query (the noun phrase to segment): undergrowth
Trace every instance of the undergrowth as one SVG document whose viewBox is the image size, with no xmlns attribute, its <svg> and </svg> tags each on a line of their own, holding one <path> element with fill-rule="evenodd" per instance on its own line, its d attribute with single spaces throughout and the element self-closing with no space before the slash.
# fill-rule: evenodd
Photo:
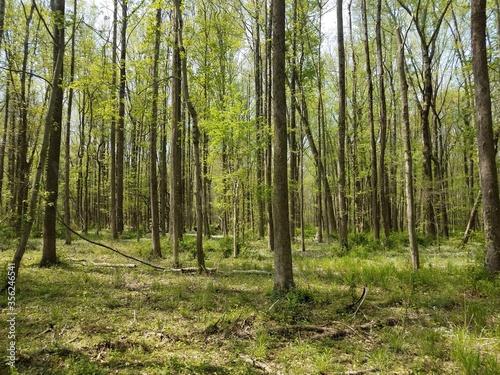
<svg viewBox="0 0 500 375">
<path fill-rule="evenodd" d="M 104 267 L 92 263 L 129 263 L 115 254 L 77 239 L 69 247 L 59 243 L 58 253 L 62 263 L 50 269 L 38 267 L 40 240 L 31 240 L 16 285 L 16 368 L 8 368 L 5 355 L 0 364 L 0 374 L 176 374 L 262 374 L 247 358 L 265 363 L 272 372 L 283 374 L 336 374 L 351 371 L 369 371 L 382 374 L 500 374 L 500 280 L 482 271 L 481 248 L 476 242 L 459 249 L 455 239 L 421 247 L 423 269 L 411 271 L 405 235 L 394 234 L 383 244 L 365 234 L 351 235 L 352 248 L 343 252 L 337 244 L 319 244 L 309 240 L 306 252 L 300 252 L 298 243 L 293 253 L 295 287 L 285 293 L 274 293 L 272 276 L 264 272 L 237 273 L 233 270 L 273 271 L 273 256 L 264 240 L 243 242 L 237 259 L 232 257 L 232 240 L 221 238 L 206 239 L 204 244 L 207 266 L 218 270 L 212 275 L 187 274 L 163 272 L 140 265 L 134 268 Z M 103 232 L 96 239 L 134 256 L 148 257 L 151 242 L 147 238 L 112 241 Z M 194 237 L 186 236 L 182 244 L 181 261 L 183 266 L 195 266 Z M 0 297 L 3 318 L 0 322 L 0 348 L 3 355 L 7 352 L 7 295 Z M 5 242 L 0 253 L 0 268 L 5 271 L 15 249 L 15 242 Z M 161 240 L 164 257 L 153 261 L 168 268 L 171 264 L 171 247 L 166 238 Z"/>
</svg>

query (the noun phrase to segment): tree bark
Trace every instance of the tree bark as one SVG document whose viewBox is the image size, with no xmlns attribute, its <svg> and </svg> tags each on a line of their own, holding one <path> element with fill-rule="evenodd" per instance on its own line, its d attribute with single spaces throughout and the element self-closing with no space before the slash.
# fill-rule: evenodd
<svg viewBox="0 0 500 375">
<path fill-rule="evenodd" d="M 116 117 L 113 115 L 110 126 L 110 226 L 113 240 L 118 238 L 117 207 L 116 160 Z M 111 94 L 111 99 L 114 105 L 116 100 L 117 72 L 116 74 L 117 54 L 117 46 L 118 0 L 114 0 L 113 15 L 112 59 L 112 71 Z"/>
<path fill-rule="evenodd" d="M 486 270 L 491 273 L 498 273 L 500 269 L 500 204 L 498 180 L 496 161 L 496 153 L 494 141 L 490 86 L 486 45 L 486 0 L 473 0 L 471 10 L 472 58 L 474 80 L 478 149 L 479 167 L 482 195 L 482 203 L 486 251 L 484 265 Z"/>
<path fill-rule="evenodd" d="M 338 125 L 338 130 L 339 148 L 338 155 L 339 177 L 339 191 L 338 195 L 339 201 L 339 235 L 341 248 L 348 249 L 348 218 L 346 188 L 346 167 L 345 154 L 346 132 L 346 79 L 345 56 L 343 20 L 343 4 L 342 0 L 337 0 L 337 35 L 338 53 L 339 75 L 339 102 Z"/>
<path fill-rule="evenodd" d="M 184 50 L 182 32 L 182 14 L 180 8 L 176 8 L 176 11 L 180 20 L 179 35 L 179 43 L 182 53 L 182 87 L 183 95 L 187 105 L 192 121 L 192 130 L 193 144 L 194 160 L 195 200 L 196 226 L 197 226 L 196 237 L 196 249 L 198 269 L 206 271 L 205 260 L 203 249 L 203 201 L 202 196 L 203 192 L 201 155 L 200 148 L 200 138 L 201 140 L 200 130 L 198 124 L 198 114 L 190 98 L 187 72 L 186 55 L 186 51 Z M 175 5 L 179 5 L 178 1 Z"/>
<path fill-rule="evenodd" d="M 46 180 L 45 205 L 43 235 L 43 242 L 41 264 L 43 266 L 49 266 L 57 263 L 56 244 L 57 201 L 58 197 L 59 185 L 60 152 L 62 128 L 63 102 L 63 90 L 62 86 L 63 78 L 63 67 L 61 66 L 59 80 L 52 89 L 52 93 L 55 97 L 52 113 L 47 114 L 51 117 L 51 122 L 46 170 Z M 53 58 L 53 65 L 55 71 L 59 54 L 64 55 L 65 43 L 64 37 L 65 9 L 65 0 L 51 0 L 51 9 L 54 16 L 53 37 L 54 35 Z"/>
<path fill-rule="evenodd" d="M 289 220 L 288 194 L 287 149 L 286 96 L 285 43 L 285 0 L 273 0 L 273 33 L 272 37 L 273 67 L 273 99 L 274 141 L 274 155 L 273 162 L 274 166 L 273 183 L 273 205 L 275 246 L 274 251 L 274 287 L 275 291 L 287 290 L 294 285 L 292 266 L 292 259 Z"/>
<path fill-rule="evenodd" d="M 257 200 L 258 219 L 257 230 L 258 239 L 264 238 L 265 232 L 265 201 L 264 160 L 264 145 L 263 141 L 264 137 L 263 109 L 262 102 L 263 97 L 262 80 L 261 34 L 260 16 L 261 14 L 261 5 L 260 0 L 255 0 L 255 14 L 254 61 L 255 104 L 256 133 L 257 149 L 257 192 L 256 196 Z"/>
<path fill-rule="evenodd" d="M 171 143 L 171 184 L 170 217 L 170 235 L 173 248 L 173 268 L 179 267 L 179 244 L 181 237 L 182 213 L 182 160 L 181 115 L 181 76 L 182 72 L 181 65 L 181 47 L 179 37 L 181 25 L 180 4 L 180 0 L 174 0 L 174 11 L 172 23 L 173 27 L 174 42 L 173 51 L 173 68 L 172 89 L 172 120 Z"/>
<path fill-rule="evenodd" d="M 32 227 L 35 219 L 41 178 L 47 159 L 50 134 L 53 121 L 52 115 L 56 106 L 57 94 L 57 87 L 60 81 L 62 75 L 64 55 L 63 55 L 64 49 L 59 49 L 51 83 L 51 90 L 50 99 L 46 114 L 44 125 L 43 139 L 40 148 L 39 158 L 34 178 L 33 179 L 30 197 L 28 203 L 29 207 L 28 216 L 19 241 L 19 245 L 13 257 L 14 268 L 14 272 L 17 277 L 22 259 L 24 255 Z"/>
<path fill-rule="evenodd" d="M 71 232 L 68 228 L 70 227 L 71 223 L 70 191 L 70 166 L 71 156 L 70 152 L 71 148 L 71 119 L 74 91 L 72 87 L 70 87 L 68 96 L 67 113 L 65 133 L 65 175 L 64 198 L 64 221 L 66 225 L 65 236 L 65 244 L 70 245 L 72 240 L 71 236 Z M 76 27 L 77 5 L 77 0 L 74 0 L 71 45 L 70 75 L 69 80 L 70 84 L 73 82 L 75 69 L 75 55 Z"/>
<path fill-rule="evenodd" d="M 266 23 L 266 75 L 265 79 L 266 87 L 266 104 L 265 108 L 266 114 L 266 130 L 265 134 L 266 140 L 265 163 L 266 200 L 266 205 L 268 216 L 268 247 L 270 251 L 274 251 L 275 243 L 273 210 L 272 197 L 272 141 L 271 137 L 272 115 L 272 79 L 273 73 L 272 56 L 272 44 L 271 40 L 272 36 L 273 18 L 273 7 L 270 7 L 268 12 L 267 0 L 265 3 Z"/>
<path fill-rule="evenodd" d="M 159 74 L 158 70 L 160 50 L 161 27 L 162 17 L 162 8 L 158 6 L 156 13 L 153 66 L 153 83 L 152 106 L 152 114 L 150 134 L 150 193 L 152 236 L 152 255 L 155 257 L 161 257 L 160 230 L 159 207 L 157 168 L 157 138 L 158 116 L 158 105 L 159 87 L 158 80 Z"/>
<path fill-rule="evenodd" d="M 413 181 L 413 173 L 410 122 L 408 100 L 408 86 L 406 78 L 404 47 L 400 29 L 396 29 L 396 34 L 398 45 L 398 68 L 400 79 L 400 87 L 401 97 L 404 141 L 405 155 L 405 177 L 406 199 L 407 223 L 409 238 L 410 252 L 413 269 L 419 269 L 420 267 L 418 244 L 416 237 L 415 209 Z"/>
<path fill-rule="evenodd" d="M 380 128 L 380 147 L 378 171 L 379 175 L 378 178 L 380 190 L 379 190 L 382 224 L 386 240 L 390 235 L 391 218 L 389 191 L 389 185 L 385 160 L 385 156 L 387 141 L 387 109 L 385 89 L 385 71 L 383 57 L 382 35 L 381 28 L 381 16 L 382 0 L 377 0 L 376 32 L 377 58 L 377 63 L 379 87 L 379 94 L 380 112 L 379 116 Z"/>
<path fill-rule="evenodd" d="M 362 11 L 364 31 L 364 44 L 366 65 L 368 92 L 368 118 L 370 130 L 371 160 L 371 197 L 372 219 L 372 227 L 375 240 L 380 240 L 380 209 L 378 189 L 379 188 L 377 166 L 377 145 L 375 133 L 375 129 L 373 109 L 373 80 L 371 68 L 371 64 L 369 44 L 369 37 L 367 21 L 367 17 L 366 0 L 362 0 Z"/>
<path fill-rule="evenodd" d="M 116 153 L 116 223 L 117 231 L 120 235 L 124 230 L 124 159 L 125 137 L 125 117 L 126 87 L 126 59 L 127 37 L 127 31 L 128 17 L 127 12 L 128 6 L 127 0 L 122 0 L 122 25 L 120 35 L 120 43 L 119 80 L 119 106 L 118 119 L 116 131 L 116 140 L 117 144 Z"/>
</svg>

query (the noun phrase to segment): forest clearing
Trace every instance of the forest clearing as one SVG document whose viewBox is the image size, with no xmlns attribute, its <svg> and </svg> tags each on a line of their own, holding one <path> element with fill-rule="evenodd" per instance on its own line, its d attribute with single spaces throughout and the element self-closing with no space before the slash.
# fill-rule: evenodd
<svg viewBox="0 0 500 375">
<path fill-rule="evenodd" d="M 60 245 L 61 264 L 51 269 L 39 268 L 39 240 L 33 240 L 26 254 L 22 275 L 16 287 L 17 293 L 16 305 L 17 369 L 10 374 L 89 374 L 405 374 L 500 374 L 500 279 L 489 276 L 483 271 L 481 246 L 475 241 L 461 249 L 457 239 L 422 248 L 422 270 L 412 271 L 408 255 L 408 238 L 394 235 L 387 247 L 383 247 L 365 234 L 349 238 L 355 244 L 349 253 L 343 252 L 337 243 L 321 244 L 308 240 L 306 253 L 294 248 L 293 255 L 295 278 L 298 287 L 284 294 L 274 294 L 272 276 L 273 258 L 263 241 L 245 243 L 238 258 L 232 258 L 232 242 L 230 238 L 210 239 L 205 242 L 207 267 L 218 269 L 210 275 L 160 271 L 140 264 L 133 268 L 125 267 L 130 261 L 110 251 L 78 239 L 70 246 Z M 147 258 L 151 244 L 150 239 L 113 241 L 93 238 L 134 256 Z M 180 262 L 185 266 L 197 265 L 194 237 L 184 236 Z M 10 260 L 3 242 L 0 263 L 3 269 Z M 3 354 L 7 323 L 3 318 L 0 322 Z M 153 263 L 168 267 L 171 263 L 171 256 Z M 267 271 L 259 273 L 235 273 L 234 270 Z M 0 302 L 2 310 L 6 309 L 6 296 L 2 295 Z M 3 358 L 0 373 L 9 373 Z"/>
</svg>

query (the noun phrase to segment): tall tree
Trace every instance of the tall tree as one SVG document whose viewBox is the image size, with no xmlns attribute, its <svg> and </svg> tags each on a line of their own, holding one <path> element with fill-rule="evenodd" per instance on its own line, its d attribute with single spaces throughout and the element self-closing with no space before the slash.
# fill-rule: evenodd
<svg viewBox="0 0 500 375">
<path fill-rule="evenodd" d="M 473 0 L 471 10 L 472 58 L 474 80 L 478 149 L 479 167 L 482 195 L 482 205 L 486 246 L 485 261 L 485 267 L 488 272 L 495 273 L 500 272 L 500 204 L 498 180 L 496 161 L 496 153 L 494 141 L 491 102 L 491 96 L 488 67 L 486 36 L 486 0 Z"/>
<path fill-rule="evenodd" d="M 70 231 L 71 219 L 70 192 L 70 175 L 71 153 L 71 124 L 72 106 L 74 93 L 74 89 L 71 85 L 74 79 L 75 69 L 75 54 L 76 34 L 77 0 L 74 0 L 73 9 L 73 16 L 71 42 L 71 49 L 69 82 L 70 86 L 68 98 L 65 135 L 65 162 L 64 173 L 65 178 L 64 193 L 64 221 L 66 226 L 65 237 L 65 244 L 67 245 L 71 244 L 71 229 Z"/>
<path fill-rule="evenodd" d="M 46 178 L 45 182 L 46 186 L 43 237 L 43 241 L 41 265 L 45 266 L 49 266 L 57 263 L 56 244 L 57 202 L 58 198 L 59 184 L 60 149 L 61 143 L 63 107 L 63 67 L 55 88 L 53 88 L 53 94 L 55 97 L 54 105 L 51 115 L 51 125 L 49 139 L 49 144 L 46 169 Z M 51 7 L 54 25 L 53 28 L 53 66 L 55 71 L 59 54 L 63 55 L 65 44 L 64 38 L 65 18 L 65 0 L 51 0 Z"/>
<path fill-rule="evenodd" d="M 432 163 L 434 157 L 433 153 L 431 127 L 430 126 L 430 116 L 432 108 L 432 103 L 433 93 L 435 89 L 433 82 L 432 71 L 432 64 L 435 56 L 436 48 L 436 41 L 445 15 L 451 3 L 451 0 L 447 1 L 442 11 L 437 13 L 438 17 L 433 24 L 434 28 L 429 38 L 427 34 L 429 28 L 428 21 L 428 16 L 430 12 L 435 13 L 427 8 L 429 3 L 422 4 L 419 0 L 414 10 L 400 0 L 398 0 L 400 4 L 411 17 L 416 29 L 420 42 L 422 62 L 422 90 L 421 88 L 422 99 L 418 101 L 422 133 L 423 169 L 423 196 L 425 228 L 427 234 L 432 238 L 436 238 L 437 234 L 437 226 L 435 209 L 434 204 L 434 188 Z"/>
<path fill-rule="evenodd" d="M 179 266 L 179 243 L 181 238 L 182 222 L 182 197 L 183 193 L 182 186 L 182 159 L 181 112 L 181 87 L 182 73 L 181 50 L 179 35 L 181 27 L 180 0 L 174 0 L 174 11 L 172 17 L 172 22 L 174 42 L 173 48 L 172 63 L 173 74 L 172 75 L 172 120 L 171 143 L 171 171 L 170 214 L 170 236 L 173 248 L 173 267 Z"/>
<path fill-rule="evenodd" d="M 370 178 L 371 182 L 372 226 L 375 240 L 379 240 L 380 236 L 380 215 L 379 196 L 378 192 L 379 188 L 377 166 L 377 145 L 374 120 L 373 95 L 373 79 L 371 65 L 369 42 L 369 36 L 367 18 L 367 13 L 366 0 L 362 0 L 362 9 L 364 32 L 364 43 L 367 77 L 368 103 L 368 118 L 370 130 L 371 160 L 371 174 Z"/>
<path fill-rule="evenodd" d="M 406 199 L 407 222 L 407 226 L 409 237 L 411 261 L 414 269 L 420 268 L 418 245 L 416 237 L 415 208 L 414 197 L 412 155 L 411 141 L 410 120 L 408 100 L 408 85 L 406 77 L 405 57 L 404 50 L 404 45 L 400 30 L 398 27 L 396 34 L 398 45 L 398 68 L 400 80 L 400 85 L 403 125 L 404 144 L 405 154 L 405 177 Z"/>
<path fill-rule="evenodd" d="M 116 116 L 113 115 L 111 120 L 110 129 L 110 225 L 113 239 L 118 239 L 117 207 L 117 195 L 116 172 Z M 117 72 L 116 71 L 117 55 L 118 21 L 118 0 L 114 0 L 113 5 L 113 21 L 112 44 L 112 78 L 110 90 L 111 90 L 111 101 L 115 104 L 116 100 Z"/>
<path fill-rule="evenodd" d="M 272 36 L 273 68 L 273 109 L 274 131 L 274 151 L 273 199 L 274 233 L 275 238 L 274 245 L 274 287 L 277 291 L 290 289 L 294 284 L 292 266 L 291 242 L 290 235 L 288 197 L 287 148 L 286 96 L 285 46 L 285 0 L 273 0 L 273 32 Z"/>
<path fill-rule="evenodd" d="M 265 233 L 265 208 L 264 163 L 263 137 L 264 133 L 263 115 L 263 108 L 262 101 L 263 97 L 262 78 L 261 34 L 261 0 L 255 0 L 255 6 L 254 53 L 254 73 L 255 95 L 255 110 L 257 146 L 257 196 L 258 224 L 257 226 L 259 239 L 263 238 Z"/>
<path fill-rule="evenodd" d="M 346 143 L 346 75 L 345 52 L 344 40 L 343 19 L 343 4 L 342 0 L 337 0 L 337 38 L 338 56 L 339 78 L 339 102 L 338 125 L 338 130 L 339 148 L 338 155 L 339 191 L 338 195 L 339 201 L 339 236 L 341 247 L 348 248 L 348 222 L 346 174 L 345 145 Z"/>
<path fill-rule="evenodd" d="M 122 233 L 124 229 L 124 162 L 125 140 L 125 115 L 126 93 L 126 82 L 127 78 L 126 73 L 127 39 L 128 11 L 128 0 L 122 0 L 122 24 L 120 34 L 120 49 L 119 72 L 119 89 L 118 118 L 116 132 L 116 220 L 116 225 L 118 233 Z"/>
<path fill-rule="evenodd" d="M 161 1 L 156 6 L 156 20 L 154 36 L 153 77 L 152 107 L 150 137 L 150 189 L 152 237 L 152 256 L 161 257 L 160 232 L 159 207 L 158 187 L 157 168 L 157 138 L 158 116 L 159 78 L 159 62 L 161 35 L 162 14 Z"/>
<path fill-rule="evenodd" d="M 193 132 L 192 136 L 193 140 L 194 164 L 195 194 L 195 205 L 197 233 L 196 236 L 196 250 L 198 267 L 200 271 L 205 270 L 205 259 L 203 249 L 203 208 L 202 193 L 203 195 L 200 144 L 200 130 L 198 124 L 198 114 L 190 97 L 187 70 L 187 56 L 184 48 L 182 28 L 182 15 L 179 2 L 175 5 L 180 7 L 175 9 L 180 20 L 180 24 L 178 32 L 178 40 L 182 55 L 182 92 L 188 108 L 192 121 Z M 236 231 L 233 237 L 237 237 Z"/>
<path fill-rule="evenodd" d="M 20 265 L 25 252 L 29 237 L 35 220 L 41 179 L 47 160 L 49 146 L 50 136 L 53 126 L 53 116 L 54 110 L 57 106 L 58 92 L 63 71 L 64 49 L 64 43 L 59 43 L 58 53 L 51 82 L 50 98 L 45 116 L 42 144 L 40 145 L 39 158 L 34 177 L 33 176 L 31 191 L 28 203 L 28 207 L 27 219 L 21 234 L 18 247 L 13 257 L 14 269 L 14 274 L 18 274 Z"/>
<path fill-rule="evenodd" d="M 379 88 L 379 108 L 380 136 L 380 146 L 378 172 L 379 174 L 378 178 L 379 184 L 381 215 L 385 239 L 389 237 L 391 220 L 390 215 L 389 184 L 385 159 L 385 154 L 387 142 L 387 108 L 385 88 L 385 70 L 383 54 L 381 17 L 382 13 L 382 0 L 377 0 L 376 24 L 376 28 L 375 32 L 376 36 L 377 56 L 377 65 Z"/>
<path fill-rule="evenodd" d="M 273 71 L 272 56 L 272 42 L 273 20 L 273 6 L 268 7 L 268 2 L 265 0 L 265 10 L 266 18 L 265 22 L 266 26 L 266 43 L 265 50 L 266 54 L 265 65 L 265 100 L 266 136 L 265 168 L 266 194 L 266 204 L 268 216 L 268 244 L 269 250 L 274 251 L 274 241 L 275 243 L 274 227 L 273 208 L 271 192 L 272 188 L 272 141 L 271 137 L 272 115 L 272 75 Z"/>
</svg>

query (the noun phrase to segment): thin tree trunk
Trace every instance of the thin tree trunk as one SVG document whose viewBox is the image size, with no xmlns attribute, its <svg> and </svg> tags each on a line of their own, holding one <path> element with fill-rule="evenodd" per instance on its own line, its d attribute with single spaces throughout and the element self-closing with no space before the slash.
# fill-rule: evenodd
<svg viewBox="0 0 500 375">
<path fill-rule="evenodd" d="M 267 185 L 266 203 L 268 215 L 268 247 L 270 251 L 274 251 L 275 243 L 274 227 L 273 208 L 271 192 L 272 190 L 272 141 L 271 137 L 272 115 L 272 81 L 273 71 L 271 51 L 272 43 L 271 44 L 273 21 L 273 7 L 270 7 L 268 12 L 267 1 L 266 2 L 265 11 L 267 19 L 266 20 L 266 75 L 265 79 L 266 85 L 266 128 L 267 130 L 265 135 L 266 137 L 265 173 L 266 187 Z"/>
<path fill-rule="evenodd" d="M 159 208 L 158 189 L 157 166 L 157 138 L 158 116 L 158 104 L 159 88 L 158 79 L 159 75 L 158 70 L 159 61 L 162 15 L 162 9 L 158 6 L 156 13 L 156 18 L 153 69 L 153 83 L 152 106 L 152 114 L 150 134 L 150 193 L 152 236 L 152 255 L 155 257 L 161 257 L 160 231 Z"/>
<path fill-rule="evenodd" d="M 304 212 L 305 208 L 304 195 L 304 150 L 303 127 L 303 122 L 301 119 L 300 124 L 300 132 L 299 155 L 299 171 L 300 193 L 300 206 L 299 210 L 301 237 L 301 249 L 304 253 L 306 251 L 305 240 L 305 223 Z"/>
<path fill-rule="evenodd" d="M 265 218 L 264 169 L 264 152 L 263 141 L 264 131 L 262 111 L 263 107 L 262 106 L 263 92 L 262 85 L 262 65 L 260 32 L 260 20 L 261 8 L 260 0 L 256 0 L 255 3 L 256 8 L 255 13 L 255 29 L 254 52 L 254 59 L 255 71 L 254 75 L 255 89 L 255 105 L 257 153 L 257 195 L 258 223 L 257 227 L 258 235 L 258 239 L 264 238 L 265 233 Z"/>
<path fill-rule="evenodd" d="M 127 36 L 127 26 L 128 22 L 127 7 L 127 0 L 122 0 L 122 24 L 120 36 L 120 55 L 119 78 L 119 106 L 118 119 L 116 131 L 116 147 L 116 209 L 116 224 L 118 233 L 121 234 L 124 229 L 124 163 L 125 133 L 125 118 L 126 84 L 126 58 Z"/>
<path fill-rule="evenodd" d="M 179 22 L 179 43 L 182 53 L 182 87 L 183 95 L 187 105 L 188 110 L 192 120 L 192 133 L 193 141 L 194 163 L 195 197 L 195 202 L 196 224 L 197 228 L 196 235 L 197 263 L 200 270 L 206 270 L 205 263 L 205 259 L 203 249 L 203 203 L 202 196 L 203 192 L 200 144 L 200 131 L 198 125 L 198 114 L 190 98 L 188 82 L 186 58 L 186 51 L 184 50 L 182 32 L 182 15 L 179 4 L 177 1 L 175 6 L 179 5 L 176 11 Z"/>
<path fill-rule="evenodd" d="M 181 115 L 181 69 L 181 47 L 179 37 L 181 22 L 180 5 L 179 0 L 174 0 L 173 29 L 174 40 L 173 53 L 173 68 L 172 91 L 172 120 L 171 143 L 171 178 L 170 223 L 170 233 L 173 250 L 173 267 L 179 267 L 179 244 L 181 237 L 182 213 L 182 162 Z"/>
<path fill-rule="evenodd" d="M 368 118 L 370 130 L 371 160 L 371 197 L 372 219 L 372 225 L 375 241 L 380 239 L 380 208 L 378 191 L 379 185 L 377 166 L 377 145 L 375 131 L 373 108 L 373 81 L 371 68 L 369 42 L 369 37 L 367 21 L 367 17 L 366 0 L 362 0 L 362 9 L 364 32 L 364 44 L 366 65 L 368 92 Z"/>
<path fill-rule="evenodd" d="M 23 48 L 23 52 L 22 71 L 19 78 L 20 80 L 20 116 L 19 127 L 15 141 L 15 148 L 14 160 L 18 160 L 14 164 L 14 176 L 13 189 L 12 193 L 15 212 L 15 217 L 14 228 L 20 237 L 23 232 L 23 219 L 28 208 L 26 203 L 28 195 L 28 178 L 30 171 L 30 165 L 28 161 L 28 142 L 27 138 L 28 126 L 28 113 L 29 105 L 27 84 L 28 60 L 30 48 L 30 27 L 34 11 L 34 3 L 32 3 L 30 10 L 27 16 L 25 24 L 26 30 Z"/>
<path fill-rule="evenodd" d="M 71 156 L 70 152 L 71 148 L 71 117 L 74 89 L 70 86 L 68 97 L 66 126 L 65 131 L 65 176 L 64 199 L 64 222 L 66 226 L 65 235 L 65 245 L 71 245 L 71 233 L 70 229 L 71 221 L 70 194 L 70 166 Z M 74 78 L 75 66 L 75 53 L 76 27 L 77 5 L 77 0 L 74 0 L 73 13 L 72 35 L 71 40 L 71 50 L 70 73 L 69 82 L 72 83 Z"/>
<path fill-rule="evenodd" d="M 339 201 L 339 235 L 341 248 L 348 249 L 348 215 L 347 206 L 346 175 L 345 147 L 346 139 L 346 79 L 345 56 L 343 20 L 343 4 L 342 0 L 337 0 L 337 35 L 338 53 L 339 75 L 339 102 L 338 125 L 339 153 L 338 151 L 339 181 L 339 191 L 338 195 Z"/>
<path fill-rule="evenodd" d="M 377 0 L 377 7 L 376 30 L 377 59 L 377 63 L 379 87 L 379 94 L 380 112 L 379 116 L 380 126 L 380 144 L 379 163 L 378 170 L 379 176 L 378 178 L 380 190 L 380 202 L 382 223 L 385 237 L 387 239 L 389 237 L 391 224 L 391 217 L 389 193 L 389 185 L 385 160 L 385 156 L 387 141 L 387 109 L 385 89 L 385 71 L 383 57 L 383 52 L 381 26 L 381 16 L 382 0 Z"/>
<path fill-rule="evenodd" d="M 396 34 L 398 45 L 398 68 L 400 79 L 400 87 L 402 106 L 402 116 L 404 129 L 403 133 L 404 137 L 405 159 L 405 178 L 406 198 L 407 224 L 409 237 L 410 253 L 413 269 L 419 269 L 420 265 L 418 245 L 416 237 L 415 208 L 414 198 L 412 157 L 411 140 L 410 122 L 408 100 L 408 86 L 406 78 L 404 49 L 404 45 L 401 34 L 401 30 L 397 28 Z"/>
<path fill-rule="evenodd" d="M 4 174 L 5 166 L 4 168 L 5 160 L 5 156 L 7 148 L 7 145 L 9 141 L 8 132 L 8 128 L 10 112 L 10 80 L 7 80 L 6 84 L 5 93 L 5 110 L 3 132 L 2 137 L 0 145 L 0 213 L 3 205 L 3 193 L 2 195 L 3 189 Z"/>
<path fill-rule="evenodd" d="M 470 236 L 473 230 L 475 221 L 476 221 L 479 204 L 481 200 L 481 191 L 479 191 L 476 198 L 473 206 L 471 210 L 465 231 L 463 236 L 462 237 L 461 244 L 465 246 L 468 242 L 470 238 Z"/>
<path fill-rule="evenodd" d="M 353 191 L 353 198 L 354 206 L 352 211 L 354 227 L 356 231 L 360 232 L 362 229 L 363 216 L 362 212 L 363 206 L 361 179 L 359 171 L 358 150 L 359 136 L 358 132 L 359 122 L 359 118 L 361 118 L 362 114 L 361 106 L 359 106 L 357 97 L 358 95 L 357 74 L 358 63 L 355 48 L 352 23 L 352 15 L 351 11 L 352 1 L 350 1 L 348 6 L 349 16 L 350 44 L 352 55 L 352 106 L 352 156 L 352 175 L 354 188 Z"/>
<path fill-rule="evenodd" d="M 117 207 L 117 200 L 116 167 L 116 118 L 114 115 L 111 120 L 110 129 L 110 225 L 113 239 L 118 239 Z M 117 28 L 118 20 L 117 16 L 118 8 L 118 0 L 114 0 L 113 15 L 112 64 L 111 100 L 115 105 L 116 99 L 117 73 L 116 74 L 117 54 Z"/>
</svg>

